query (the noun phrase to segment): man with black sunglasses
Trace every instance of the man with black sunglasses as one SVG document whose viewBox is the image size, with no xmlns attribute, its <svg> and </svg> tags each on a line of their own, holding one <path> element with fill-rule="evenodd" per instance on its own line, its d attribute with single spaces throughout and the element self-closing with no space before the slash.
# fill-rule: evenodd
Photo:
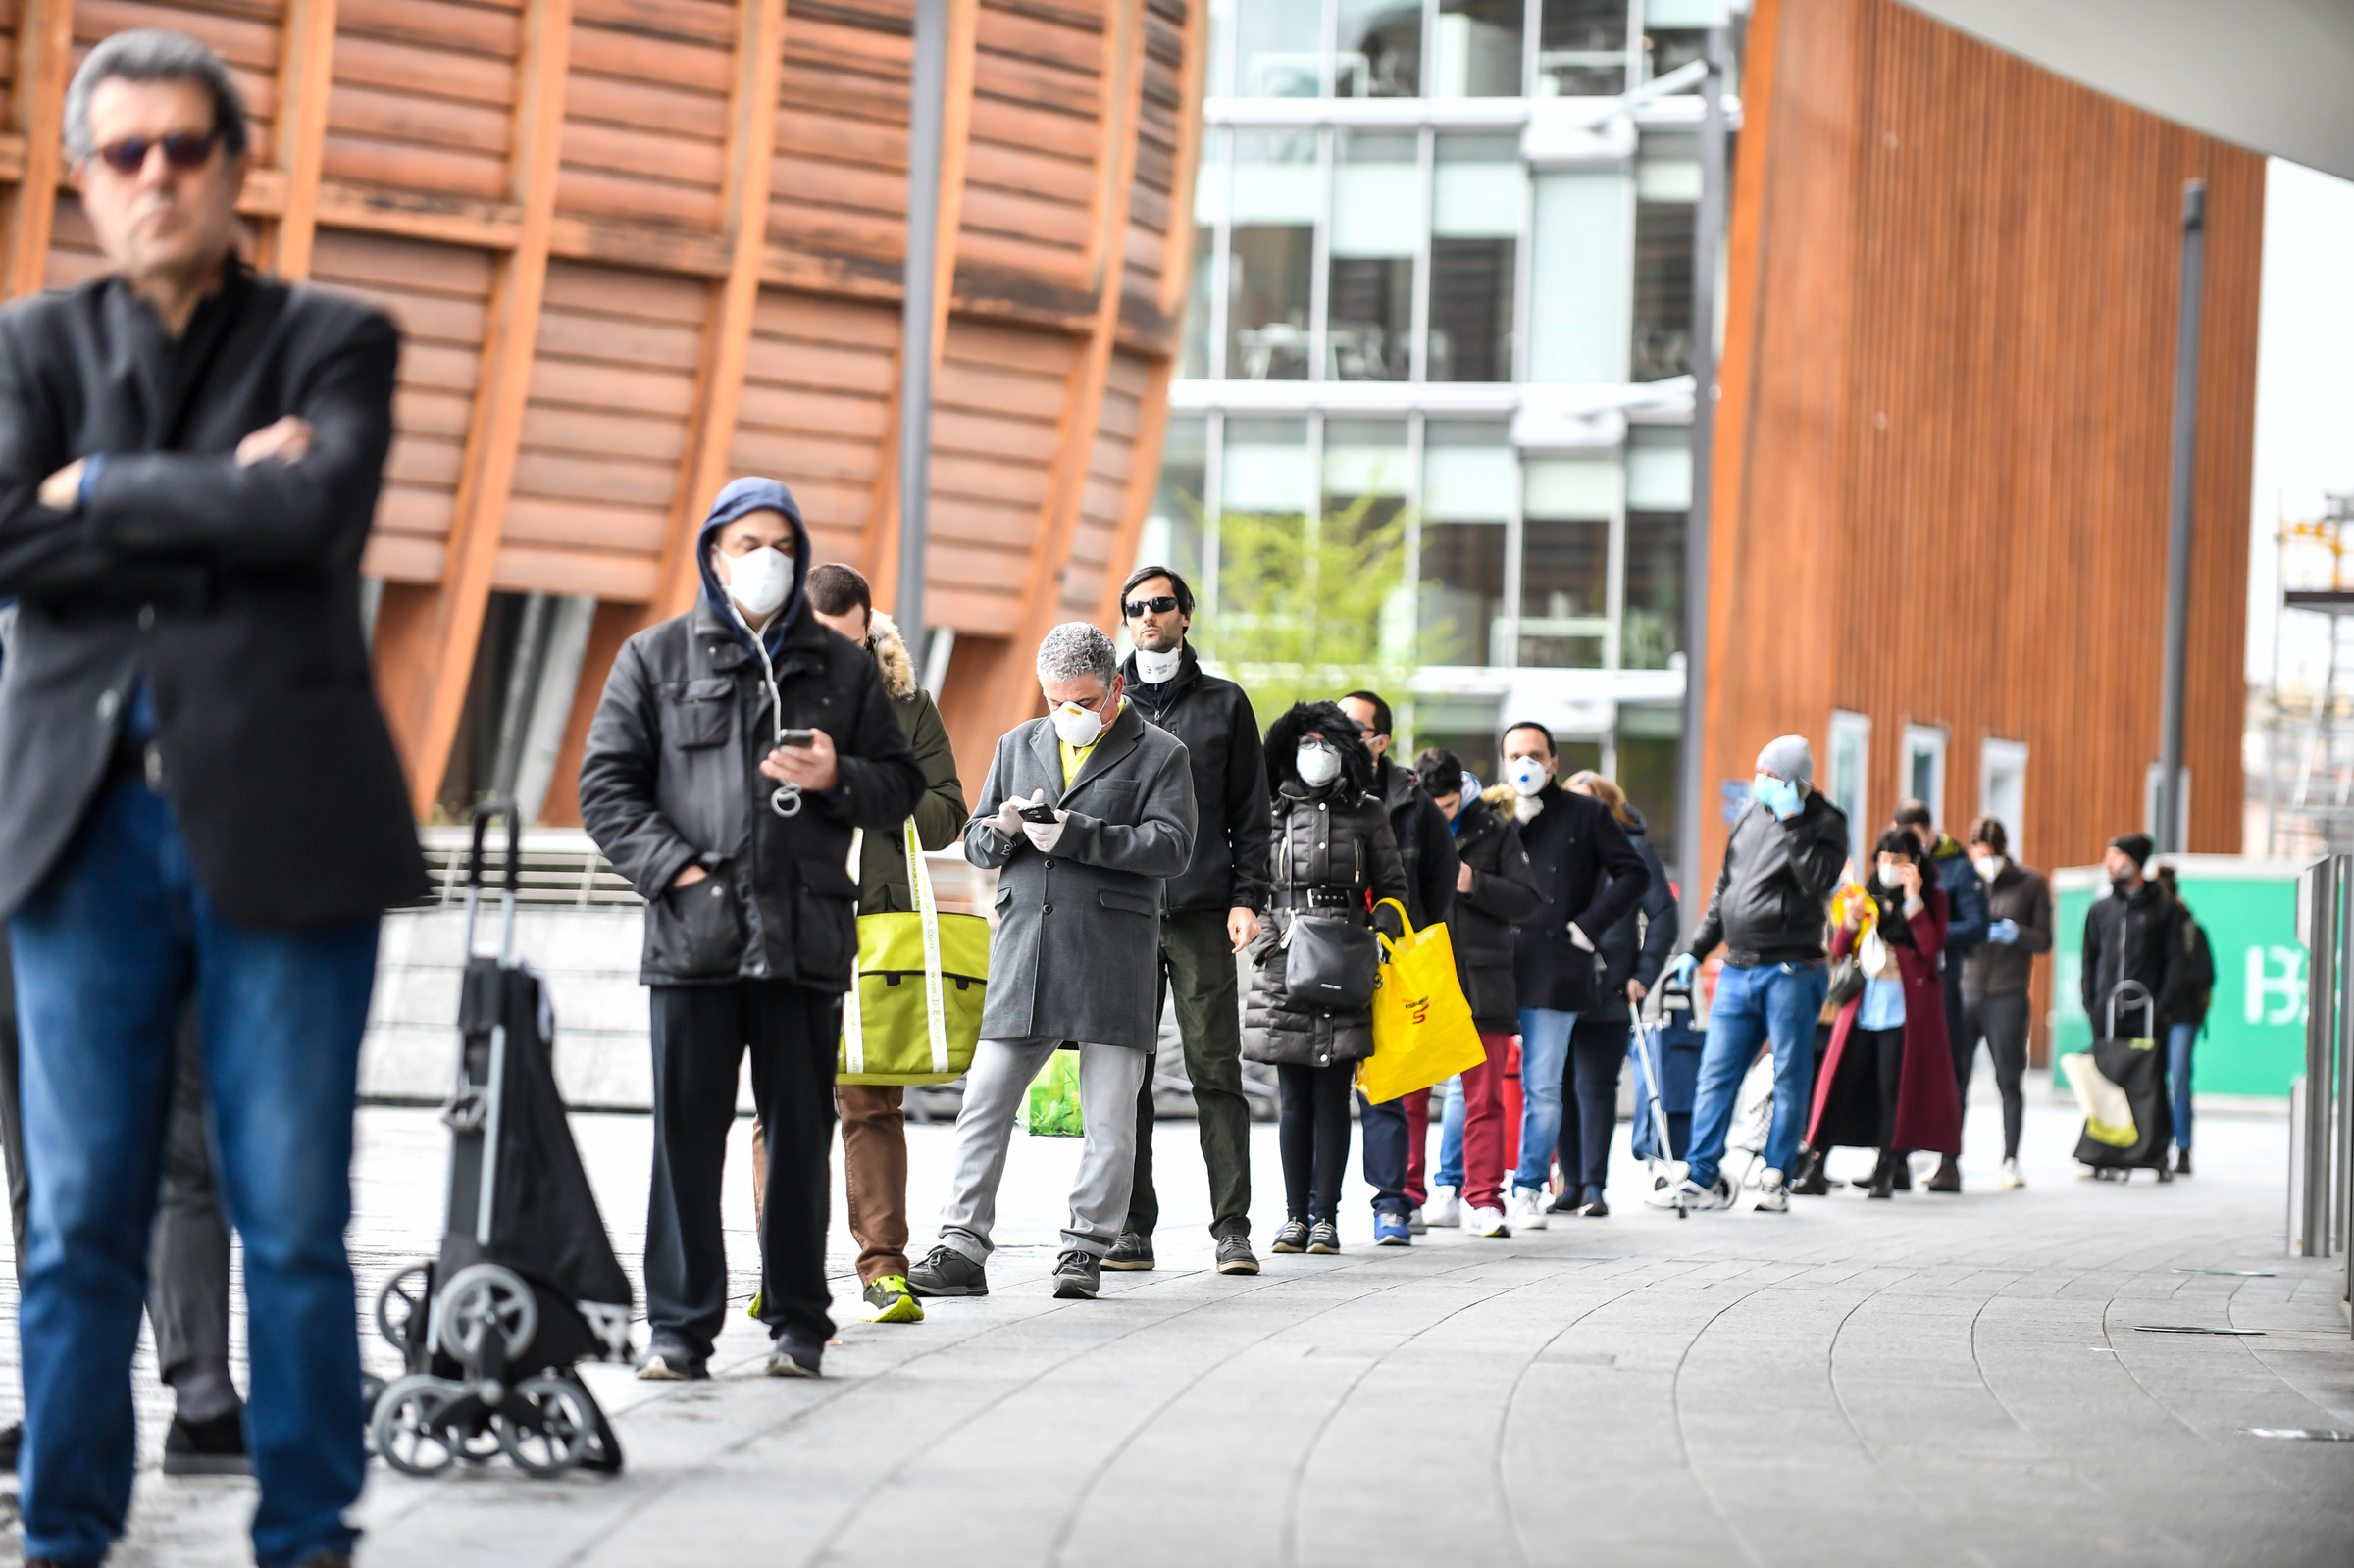
<svg viewBox="0 0 2354 1568">
<path fill-rule="evenodd" d="M 129 1384 L 183 1010 L 193 1005 L 224 1206 L 242 1239 L 251 1322 L 246 1434 L 260 1492 L 250 1525 L 259 1568 L 345 1568 L 355 1534 L 343 1518 L 367 1474 L 352 1274 L 345 1247 L 357 1065 L 383 911 L 429 891 L 404 779 L 376 696 L 360 614 L 359 570 L 389 448 L 397 331 L 365 302 L 256 278 L 240 259 L 236 203 L 249 159 L 246 112 L 226 65 L 193 37 L 145 29 L 112 35 L 89 53 L 66 95 L 64 137 L 81 206 L 113 272 L 0 310 L 0 592 L 20 601 L 0 701 L 0 912 L 11 919 L 29 1208 L 20 1321 L 26 1409 L 20 1504 L 27 1562 L 98 1562 L 123 1531 L 137 1454 Z"/>
<path fill-rule="evenodd" d="M 1250 1109 L 1242 1087 L 1239 987 L 1235 956 L 1255 937 L 1266 893 L 1270 815 L 1259 732 L 1250 701 L 1239 685 L 1203 671 L 1186 636 L 1196 600 L 1182 576 L 1165 566 L 1147 566 L 1129 575 L 1119 597 L 1134 651 L 1122 666 L 1126 693 L 1146 718 L 1186 743 L 1199 822 L 1189 869 L 1162 884 L 1158 970 L 1164 995 L 1173 994 L 1210 1189 L 1217 1268 L 1221 1273 L 1256 1274 L 1258 1265 L 1248 1240 Z M 1149 1071 L 1139 1095 L 1135 1166 L 1127 1223 L 1102 1266 L 1110 1270 L 1150 1270 L 1155 1266 L 1152 1238 L 1159 1213 L 1152 1176 L 1152 1076 Z"/>
</svg>

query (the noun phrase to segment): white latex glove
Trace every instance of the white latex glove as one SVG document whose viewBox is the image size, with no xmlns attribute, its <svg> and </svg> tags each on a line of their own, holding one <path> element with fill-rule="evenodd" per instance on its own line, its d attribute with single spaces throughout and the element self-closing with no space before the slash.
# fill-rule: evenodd
<svg viewBox="0 0 2354 1568">
<path fill-rule="evenodd" d="M 1567 934 L 1574 945 L 1587 952 L 1595 952 L 1595 945 L 1591 938 L 1574 923 L 1570 923 L 1567 928 Z"/>
<path fill-rule="evenodd" d="M 1022 822 L 1022 829 L 1034 848 L 1042 852 L 1050 852 L 1057 844 L 1065 830 L 1068 812 L 1057 809 L 1051 823 Z"/>
<path fill-rule="evenodd" d="M 1026 802 L 1014 797 L 1008 797 L 990 820 L 990 824 L 1003 836 L 1010 840 L 1019 835 L 1024 826 L 1018 810 Z M 1034 800 L 1043 800 L 1043 790 L 1034 791 Z"/>
</svg>

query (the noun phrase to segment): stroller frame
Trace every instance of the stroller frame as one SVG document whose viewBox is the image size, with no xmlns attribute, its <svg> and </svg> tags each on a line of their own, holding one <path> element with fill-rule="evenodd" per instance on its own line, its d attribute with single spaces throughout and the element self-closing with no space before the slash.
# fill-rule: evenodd
<svg viewBox="0 0 2354 1568">
<path fill-rule="evenodd" d="M 396 1469 L 414 1476 L 437 1475 L 459 1461 L 484 1465 L 503 1453 L 530 1476 L 551 1478 L 576 1468 L 614 1474 L 622 1468 L 622 1449 L 603 1412 L 574 1368 L 580 1360 L 629 1358 L 629 1308 L 574 1300 L 491 1256 L 511 1041 L 502 1003 L 520 966 L 514 950 L 515 912 L 520 884 L 521 818 L 512 800 L 492 799 L 476 804 L 465 893 L 464 969 L 455 1083 L 439 1118 L 453 1133 L 440 1258 L 407 1267 L 384 1284 L 375 1308 L 377 1330 L 403 1357 L 407 1372 L 377 1394 L 370 1430 L 376 1451 Z M 476 950 L 487 824 L 503 815 L 508 830 L 496 957 Z"/>
<path fill-rule="evenodd" d="M 1690 1217 L 1680 1187 L 1689 1170 L 1688 1163 L 1672 1157 L 1673 1144 L 1662 1091 L 1663 1070 L 1661 1036 L 1666 986 L 1657 983 L 1635 1013 L 1632 1031 L 1643 1081 L 1642 1090 L 1652 1124 L 1654 1146 L 1665 1157 L 1654 1157 L 1647 1162 L 1654 1179 L 1654 1190 L 1669 1187 L 1677 1189 L 1672 1206 L 1679 1221 Z"/>
</svg>

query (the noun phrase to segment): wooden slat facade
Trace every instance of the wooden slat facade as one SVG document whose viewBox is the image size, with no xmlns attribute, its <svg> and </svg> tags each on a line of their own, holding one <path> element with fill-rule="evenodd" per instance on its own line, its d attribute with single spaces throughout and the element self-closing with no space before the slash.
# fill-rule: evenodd
<svg viewBox="0 0 2354 1568">
<path fill-rule="evenodd" d="M 1908 723 L 1946 730 L 1946 818 L 1963 825 L 1976 812 L 1982 741 L 1992 736 L 2028 745 L 2023 860 L 2043 867 L 2095 861 L 2109 836 L 2143 827 L 2145 772 L 2158 755 L 2181 187 L 2193 176 L 2209 182 L 2186 733 L 2191 850 L 2236 853 L 2240 842 L 2244 621 L 2264 160 L 2067 81 L 1887 0 L 1759 0 L 1749 37 L 1730 238 L 1730 285 L 1714 478 L 1707 778 L 1746 782 L 1760 745 L 1781 732 L 1812 736 L 1820 778 L 1833 709 L 1871 719 L 1868 806 L 1876 828 L 1904 792 L 1899 754 Z M 1713 797 L 1703 811 L 1712 873 L 1727 829 Z"/>
<path fill-rule="evenodd" d="M 888 595 L 896 552 L 896 414 L 912 35 L 911 0 L 0 0 L 0 259 L 9 292 L 74 283 L 103 267 L 62 171 L 57 126 L 65 79 L 98 39 L 135 25 L 179 26 L 224 53 L 255 115 L 255 168 L 244 203 L 259 263 L 377 301 L 405 329 L 395 443 L 366 568 L 387 583 L 375 626 L 379 678 L 422 815 L 441 793 L 491 592 L 591 594 L 601 601 L 544 821 L 577 821 L 575 770 L 595 693 L 628 633 L 691 601 L 695 578 L 684 541 L 719 481 L 754 471 L 786 481 L 803 503 L 819 558 L 860 565 Z M 998 728 L 1028 713 L 1013 647 L 1066 615 L 1101 619 L 1147 504 L 1180 311 L 1206 17 L 1203 0 L 953 0 L 944 313 L 934 436 L 930 615 L 959 634 L 943 703 L 967 768 L 977 774 Z"/>
</svg>

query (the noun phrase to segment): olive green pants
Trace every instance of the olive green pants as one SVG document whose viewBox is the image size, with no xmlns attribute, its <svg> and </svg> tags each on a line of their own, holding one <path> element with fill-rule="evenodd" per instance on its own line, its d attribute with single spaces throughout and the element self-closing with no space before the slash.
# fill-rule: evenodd
<svg viewBox="0 0 2354 1568">
<path fill-rule="evenodd" d="M 1224 910 L 1201 910 L 1167 916 L 1160 924 L 1159 986 L 1163 1000 L 1173 996 L 1186 1066 L 1196 1103 L 1201 1149 L 1207 1171 L 1212 1213 L 1210 1233 L 1217 1238 L 1249 1236 L 1251 1111 L 1242 1087 L 1240 994 Z M 1135 1166 L 1127 1230 L 1151 1238 L 1158 1222 L 1158 1204 L 1152 1177 L 1154 1116 L 1151 1091 L 1152 1073 L 1148 1069 L 1139 1095 Z"/>
</svg>

